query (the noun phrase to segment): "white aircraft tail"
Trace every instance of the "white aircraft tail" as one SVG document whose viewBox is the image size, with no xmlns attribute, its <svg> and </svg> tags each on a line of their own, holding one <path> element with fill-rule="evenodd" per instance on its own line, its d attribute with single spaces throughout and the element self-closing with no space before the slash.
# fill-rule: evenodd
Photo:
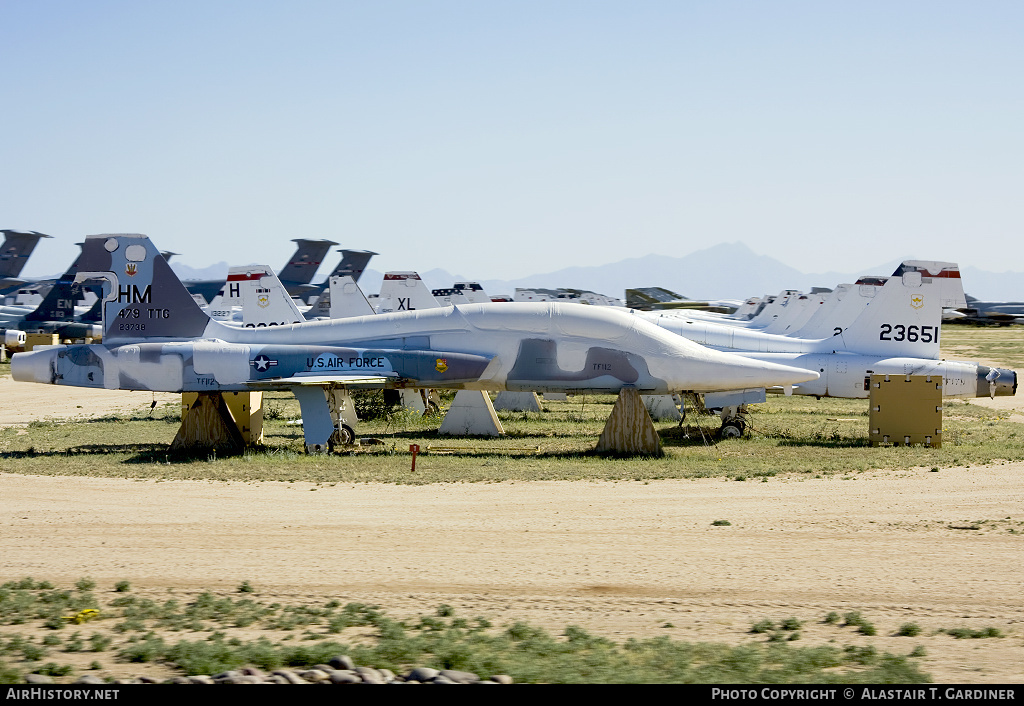
<svg viewBox="0 0 1024 706">
<path fill-rule="evenodd" d="M 243 326 L 250 328 L 260 328 L 268 326 L 286 325 L 306 321 L 277 276 L 269 266 L 263 265 L 232 267 L 229 271 L 226 287 L 229 301 L 233 301 L 236 296 L 240 300 Z"/>
<path fill-rule="evenodd" d="M 955 263 L 931 261 L 904 261 L 884 284 L 875 284 L 878 279 L 862 278 L 859 292 L 862 296 L 874 290 L 873 297 L 861 313 L 839 336 L 843 348 L 853 352 L 891 357 L 938 358 L 943 306 L 957 306 L 957 301 L 965 301 L 958 267 Z"/>
<path fill-rule="evenodd" d="M 330 276 L 329 281 L 329 288 L 325 295 L 328 300 L 327 316 L 332 319 L 371 315 L 375 313 L 374 309 L 352 276 L 347 275 L 343 276 Z"/>
<path fill-rule="evenodd" d="M 377 313 L 388 313 L 398 311 L 406 311 L 435 308 L 440 306 L 416 272 L 389 272 L 385 273 L 376 307 Z"/>
</svg>

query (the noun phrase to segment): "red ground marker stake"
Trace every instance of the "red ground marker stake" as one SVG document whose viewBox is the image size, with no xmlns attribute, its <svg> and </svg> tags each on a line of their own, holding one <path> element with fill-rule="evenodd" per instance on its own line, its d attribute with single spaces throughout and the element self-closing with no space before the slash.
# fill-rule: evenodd
<svg viewBox="0 0 1024 706">
<path fill-rule="evenodd" d="M 409 447 L 409 450 L 412 454 L 412 464 L 411 471 L 415 473 L 416 460 L 416 456 L 420 449 L 419 445 L 415 444 L 411 444 Z"/>
</svg>

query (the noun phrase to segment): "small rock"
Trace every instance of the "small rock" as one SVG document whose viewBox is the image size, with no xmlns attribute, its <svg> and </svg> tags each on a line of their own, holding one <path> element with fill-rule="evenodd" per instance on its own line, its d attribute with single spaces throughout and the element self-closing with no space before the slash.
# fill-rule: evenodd
<svg viewBox="0 0 1024 706">
<path fill-rule="evenodd" d="M 457 670 L 442 670 L 439 674 L 455 683 L 467 684 L 479 681 L 478 675 L 469 672 Z"/>
<path fill-rule="evenodd" d="M 356 666 L 351 658 L 347 655 L 338 655 L 329 660 L 329 665 L 339 670 L 354 670 Z"/>
<path fill-rule="evenodd" d="M 362 683 L 361 677 L 352 670 L 335 670 L 330 675 L 330 681 L 334 684 L 347 684 Z"/>
<path fill-rule="evenodd" d="M 306 684 L 308 683 L 295 673 L 290 670 L 284 669 L 274 670 L 273 674 L 281 676 L 287 680 L 290 684 Z"/>
<path fill-rule="evenodd" d="M 427 667 L 417 667 L 410 671 L 406 676 L 406 681 L 428 682 L 434 679 L 440 672 L 435 669 Z"/>
<path fill-rule="evenodd" d="M 84 675 L 78 679 L 73 683 L 80 684 L 90 684 L 94 685 L 99 684 L 105 684 L 106 682 L 101 678 L 94 675 Z"/>
<path fill-rule="evenodd" d="M 33 673 L 24 675 L 25 684 L 54 684 L 52 677 L 45 675 Z"/>
</svg>

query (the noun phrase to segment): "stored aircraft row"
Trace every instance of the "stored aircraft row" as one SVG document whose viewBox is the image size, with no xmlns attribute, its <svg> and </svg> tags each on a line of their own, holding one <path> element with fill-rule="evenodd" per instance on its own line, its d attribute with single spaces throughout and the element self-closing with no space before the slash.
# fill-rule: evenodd
<svg viewBox="0 0 1024 706">
<path fill-rule="evenodd" d="M 84 243 L 77 280 L 103 280 L 103 344 L 53 346 L 13 356 L 12 375 L 18 381 L 112 389 L 204 392 L 289 389 L 297 395 L 302 411 L 307 449 L 325 449 L 338 424 L 330 402 L 333 390 L 357 386 L 573 392 L 617 392 L 627 385 L 647 394 L 791 386 L 819 378 L 816 372 L 713 351 L 615 308 L 556 304 L 486 303 L 258 328 L 231 327 L 217 322 L 204 313 L 147 237 L 135 234 L 90 235 Z"/>
<path fill-rule="evenodd" d="M 327 304 L 316 311 L 332 318 L 307 321 L 269 267 L 234 267 L 223 289 L 242 306 L 241 328 L 213 320 L 193 300 L 145 235 L 98 235 L 86 239 L 76 280 L 103 280 L 104 344 L 52 348 L 15 356 L 11 371 L 18 380 L 96 387 L 174 391 L 293 390 L 302 405 L 308 447 L 323 448 L 338 424 L 331 391 L 355 386 L 570 392 L 614 392 L 627 385 L 647 394 L 773 390 L 816 396 L 867 397 L 866 377 L 873 373 L 942 375 L 946 397 L 967 397 L 1016 394 L 1015 371 L 938 359 L 942 308 L 966 304 L 956 264 L 930 261 L 906 261 L 890 277 L 867 277 L 829 292 L 804 295 L 790 290 L 758 302 L 749 299 L 733 316 L 687 310 L 647 312 L 573 304 L 464 304 L 475 291 L 472 286 L 429 292 L 415 273 L 388 273 L 380 298 L 363 296 L 352 276 L 327 278 Z"/>
</svg>

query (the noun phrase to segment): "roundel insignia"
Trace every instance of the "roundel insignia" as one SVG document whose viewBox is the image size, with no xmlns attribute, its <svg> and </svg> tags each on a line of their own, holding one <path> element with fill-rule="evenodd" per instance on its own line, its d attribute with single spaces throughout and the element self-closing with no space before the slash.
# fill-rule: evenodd
<svg viewBox="0 0 1024 706">
<path fill-rule="evenodd" d="M 911 306 L 916 309 L 922 308 L 924 304 L 924 297 L 921 295 L 913 295 L 911 298 Z"/>
<path fill-rule="evenodd" d="M 437 358 L 435 368 L 439 372 L 444 373 L 448 369 L 447 360 L 443 358 Z"/>
</svg>

